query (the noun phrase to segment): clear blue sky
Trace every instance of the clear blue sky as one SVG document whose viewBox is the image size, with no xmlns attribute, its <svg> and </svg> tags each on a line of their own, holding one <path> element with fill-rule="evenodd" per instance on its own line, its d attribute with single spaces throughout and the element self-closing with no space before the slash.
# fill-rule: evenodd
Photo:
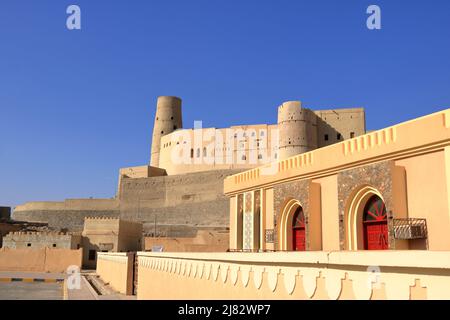
<svg viewBox="0 0 450 320">
<path fill-rule="evenodd" d="M 28 201 L 86 197 L 111 197 L 115 193 L 119 168 L 148 163 L 156 97 L 160 95 L 175 95 L 183 98 L 184 125 L 192 128 L 194 120 L 203 120 L 205 126 L 223 127 L 238 124 L 276 122 L 276 106 L 286 100 L 299 99 L 309 108 L 365 106 L 368 129 L 377 129 L 450 107 L 450 1 L 312 0 L 308 1 L 218 0 L 105 1 L 81 0 L 0 0 L 0 205 L 15 205 Z M 382 8 L 382 31 L 371 31 L 366 28 L 366 7 L 376 3 Z M 80 5 L 82 12 L 82 31 L 66 30 L 66 7 L 71 4 Z"/>
</svg>

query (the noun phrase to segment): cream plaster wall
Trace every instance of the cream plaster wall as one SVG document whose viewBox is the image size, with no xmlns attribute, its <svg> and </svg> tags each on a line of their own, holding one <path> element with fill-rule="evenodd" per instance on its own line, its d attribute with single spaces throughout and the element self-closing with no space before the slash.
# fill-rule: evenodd
<svg viewBox="0 0 450 320">
<path fill-rule="evenodd" d="M 321 185 L 321 210 L 322 220 L 321 218 L 322 226 L 322 250 L 326 251 L 331 250 L 339 250 L 339 221 L 338 198 L 337 179 L 337 175 L 330 176 L 315 180 L 312 181 Z"/>
<path fill-rule="evenodd" d="M 339 220 L 337 174 L 345 170 L 383 161 L 393 160 L 395 164 L 392 177 L 395 217 L 402 218 L 407 215 L 411 218 L 423 218 L 427 219 L 429 250 L 450 250 L 450 203 L 449 199 L 450 167 L 450 108 L 443 111 L 371 133 L 333 145 L 250 170 L 227 177 L 224 183 L 224 192 L 229 196 L 234 196 L 262 188 L 269 189 L 276 185 L 295 180 L 311 180 L 320 185 L 322 224 L 322 242 L 324 250 L 338 250 L 340 237 Z M 409 243 L 398 241 L 398 249 L 425 249 L 415 240 L 409 240 Z M 262 174 L 266 172 L 274 168 L 273 174 Z M 230 229 L 231 236 L 238 231 Z"/>
<path fill-rule="evenodd" d="M 134 257 L 134 253 L 103 253 L 99 252 L 97 259 L 97 267 L 96 272 L 104 282 L 109 284 L 114 290 L 126 295 L 133 295 L 133 279 Z"/>
<path fill-rule="evenodd" d="M 232 300 L 239 299 L 257 300 L 274 299 L 295 299 L 299 300 L 314 299 L 338 299 L 342 300 L 353 299 L 367 300 L 386 299 L 450 299 L 450 252 L 410 251 L 366 252 L 329 252 L 250 253 L 200 254 L 138 253 L 138 299 L 162 299 L 179 300 L 192 299 L 196 300 L 209 299 Z"/>
<path fill-rule="evenodd" d="M 450 225 L 448 201 L 449 196 L 447 182 L 447 173 L 445 170 L 445 152 L 440 151 L 396 161 L 396 165 L 403 166 L 406 170 L 408 212 L 409 218 L 425 218 L 427 221 L 428 235 L 428 244 L 430 250 L 448 250 L 450 247 Z"/>
<path fill-rule="evenodd" d="M 82 249 L 77 250 L 44 248 L 38 249 L 16 249 L 0 248 L 0 271 L 13 271 L 36 272 L 50 272 L 65 273 L 68 267 L 74 265 L 81 268 L 82 260 Z"/>
</svg>

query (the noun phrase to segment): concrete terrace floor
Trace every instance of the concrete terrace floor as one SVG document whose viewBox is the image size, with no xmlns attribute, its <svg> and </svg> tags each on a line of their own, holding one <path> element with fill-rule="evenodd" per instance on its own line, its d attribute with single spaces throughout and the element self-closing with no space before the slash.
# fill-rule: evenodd
<svg viewBox="0 0 450 320">
<path fill-rule="evenodd" d="M 63 282 L 52 283 L 46 282 L 23 282 L 19 281 L 5 282 L 0 282 L 0 300 L 135 300 L 136 296 L 127 296 L 116 292 L 106 295 L 99 295 L 87 280 L 85 275 L 92 274 L 92 271 L 85 272 L 81 271 L 80 289 L 65 289 Z M 59 273 L 45 273 L 23 272 L 0 272 L 0 279 L 16 278 L 17 279 L 67 279 L 67 275 Z"/>
<path fill-rule="evenodd" d="M 0 300 L 63 300 L 63 283 L 46 283 L 36 282 L 32 283 L 20 282 L 0 282 Z"/>
</svg>

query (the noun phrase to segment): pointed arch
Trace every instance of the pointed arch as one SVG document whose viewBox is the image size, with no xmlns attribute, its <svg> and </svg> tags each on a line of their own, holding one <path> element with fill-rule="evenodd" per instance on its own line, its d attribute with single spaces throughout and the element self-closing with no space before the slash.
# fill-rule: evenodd
<svg viewBox="0 0 450 320">
<path fill-rule="evenodd" d="M 369 185 L 364 185 L 357 188 L 350 196 L 345 209 L 344 223 L 345 237 L 345 250 L 365 250 L 364 239 L 364 232 L 363 227 L 364 211 L 369 200 L 375 196 L 377 196 L 384 203 L 384 199 L 381 193 L 375 188 Z"/>
<path fill-rule="evenodd" d="M 282 208 L 280 217 L 278 221 L 278 250 L 287 251 L 291 251 L 295 250 L 293 243 L 293 230 L 296 225 L 294 220 L 294 216 L 299 215 L 299 213 L 303 214 L 303 208 L 302 204 L 297 200 L 291 198 L 287 200 Z"/>
</svg>

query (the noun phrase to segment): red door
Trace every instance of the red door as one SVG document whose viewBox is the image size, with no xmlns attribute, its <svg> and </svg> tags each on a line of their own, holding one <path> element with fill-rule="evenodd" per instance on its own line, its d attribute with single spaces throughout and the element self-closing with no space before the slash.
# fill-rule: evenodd
<svg viewBox="0 0 450 320">
<path fill-rule="evenodd" d="M 364 232 L 364 246 L 365 250 L 388 250 L 388 231 L 386 211 L 384 203 L 378 196 L 373 196 L 369 200 L 364 210 L 364 220 L 363 224 Z"/>
<path fill-rule="evenodd" d="M 304 251 L 306 250 L 305 239 L 305 230 L 304 215 L 303 211 L 301 207 L 298 207 L 295 212 L 293 217 L 292 234 L 292 250 L 297 251 Z"/>
<path fill-rule="evenodd" d="M 388 249 L 388 243 L 387 239 L 388 236 L 387 221 L 379 223 L 365 223 L 364 228 L 365 226 L 365 250 L 384 250 Z"/>
<path fill-rule="evenodd" d="M 306 250 L 305 245 L 305 228 L 295 228 L 297 229 L 293 229 L 293 250 L 296 251 L 304 251 Z"/>
</svg>

